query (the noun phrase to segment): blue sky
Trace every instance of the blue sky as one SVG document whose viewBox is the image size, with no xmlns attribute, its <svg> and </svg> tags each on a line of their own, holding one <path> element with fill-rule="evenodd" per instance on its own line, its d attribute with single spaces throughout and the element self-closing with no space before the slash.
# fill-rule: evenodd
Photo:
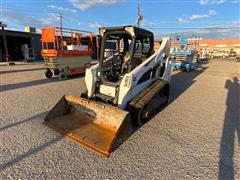
<svg viewBox="0 0 240 180">
<path fill-rule="evenodd" d="M 25 26 L 33 26 L 38 28 L 52 26 L 59 26 L 59 19 L 58 14 L 63 13 L 63 27 L 87 30 L 98 32 L 98 28 L 102 26 L 132 25 L 136 25 L 137 13 L 137 0 L 51 0 L 1 0 L 1 13 L 0 19 L 8 24 L 8 29 L 19 30 L 23 30 Z M 141 0 L 141 11 L 144 19 L 140 26 L 160 35 L 167 35 L 177 32 L 194 34 L 204 38 L 239 38 L 240 30 L 240 11 L 240 0 L 185 0 L 181 1 L 175 0 Z"/>
</svg>

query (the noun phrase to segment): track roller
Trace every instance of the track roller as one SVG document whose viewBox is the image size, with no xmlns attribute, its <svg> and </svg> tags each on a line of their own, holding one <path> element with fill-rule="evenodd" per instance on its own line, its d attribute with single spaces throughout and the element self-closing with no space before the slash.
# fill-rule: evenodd
<svg viewBox="0 0 240 180">
<path fill-rule="evenodd" d="M 145 123 L 158 112 L 163 107 L 168 104 L 169 98 L 169 83 L 166 81 L 162 80 L 158 79 L 160 80 L 155 81 L 152 85 L 135 98 L 129 103 L 129 108 L 131 113 L 132 119 L 134 125 L 142 126 Z"/>
</svg>

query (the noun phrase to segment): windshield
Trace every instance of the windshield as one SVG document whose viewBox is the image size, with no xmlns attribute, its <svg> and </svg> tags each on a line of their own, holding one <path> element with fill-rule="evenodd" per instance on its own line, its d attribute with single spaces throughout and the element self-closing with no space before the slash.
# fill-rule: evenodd
<svg viewBox="0 0 240 180">
<path fill-rule="evenodd" d="M 109 34 L 106 38 L 104 44 L 103 54 L 102 71 L 104 78 L 112 82 L 116 82 L 122 78 L 123 76 L 127 71 L 127 65 L 129 62 L 131 58 L 131 52 L 132 42 L 132 38 L 129 33 L 124 32 L 124 33 Z"/>
</svg>

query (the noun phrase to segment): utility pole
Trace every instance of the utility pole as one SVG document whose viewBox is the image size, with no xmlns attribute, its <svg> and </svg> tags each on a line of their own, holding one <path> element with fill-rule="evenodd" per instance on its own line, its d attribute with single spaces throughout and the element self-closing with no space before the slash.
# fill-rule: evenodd
<svg viewBox="0 0 240 180">
<path fill-rule="evenodd" d="M 7 43 L 6 37 L 5 30 L 4 28 L 8 26 L 7 25 L 2 23 L 3 22 L 0 22 L 0 26 L 2 29 L 3 43 L 4 43 L 5 55 L 6 65 L 10 66 L 11 65 L 15 65 L 15 63 L 14 62 L 10 62 L 9 59 L 9 55 Z"/>
<path fill-rule="evenodd" d="M 0 26 L 2 29 L 3 42 L 4 44 L 5 54 L 6 62 L 10 61 L 9 60 L 8 48 L 6 39 L 5 30 L 4 28 L 8 26 L 7 25 L 2 23 L 3 22 L 0 22 Z"/>
<path fill-rule="evenodd" d="M 61 44 L 61 48 L 63 51 L 63 47 L 62 34 L 62 14 L 61 12 L 59 16 L 60 20 L 60 38 Z"/>
<path fill-rule="evenodd" d="M 141 13 L 140 0 L 138 0 L 138 19 L 137 24 L 138 22 L 138 27 L 140 27 L 140 23 L 143 19 L 143 15 L 142 17 Z"/>
</svg>

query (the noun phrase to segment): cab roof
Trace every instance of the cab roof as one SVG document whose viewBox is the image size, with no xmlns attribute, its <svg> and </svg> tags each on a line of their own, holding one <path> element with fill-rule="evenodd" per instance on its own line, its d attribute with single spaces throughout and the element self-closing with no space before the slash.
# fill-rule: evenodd
<svg viewBox="0 0 240 180">
<path fill-rule="evenodd" d="M 134 26 L 128 25 L 130 26 L 122 26 L 108 27 L 104 27 L 99 29 L 99 32 L 101 36 L 105 35 L 103 34 L 107 32 L 112 32 L 117 31 L 115 32 L 122 31 L 127 31 L 133 36 L 146 36 L 153 37 L 153 33 L 152 32 L 145 29 L 139 28 Z"/>
</svg>

